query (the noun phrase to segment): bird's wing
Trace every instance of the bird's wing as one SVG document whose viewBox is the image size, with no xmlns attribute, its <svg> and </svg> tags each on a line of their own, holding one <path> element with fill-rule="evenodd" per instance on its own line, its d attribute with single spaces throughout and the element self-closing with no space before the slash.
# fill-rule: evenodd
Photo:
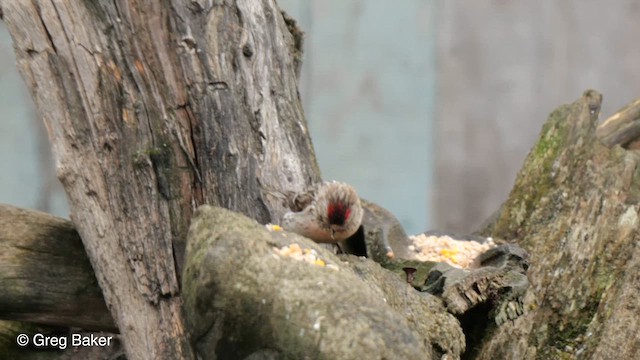
<svg viewBox="0 0 640 360">
<path fill-rule="evenodd" d="M 291 209 L 292 211 L 297 212 L 303 211 L 305 209 L 312 203 L 315 197 L 317 191 L 317 187 L 313 186 L 305 191 L 297 193 L 289 192 L 286 197 L 286 201 L 287 201 L 284 205 Z"/>
<path fill-rule="evenodd" d="M 313 201 L 317 192 L 317 184 L 310 187 L 306 190 L 301 192 L 289 191 L 279 191 L 267 189 L 264 190 L 265 193 L 275 197 L 280 200 L 283 206 L 290 210 L 294 212 L 299 212 L 305 210 Z"/>
</svg>

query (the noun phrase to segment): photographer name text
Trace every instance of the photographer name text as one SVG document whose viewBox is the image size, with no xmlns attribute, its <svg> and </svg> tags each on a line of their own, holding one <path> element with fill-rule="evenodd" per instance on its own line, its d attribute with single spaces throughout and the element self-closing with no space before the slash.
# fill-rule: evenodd
<svg viewBox="0 0 640 360">
<path fill-rule="evenodd" d="M 100 347 L 111 346 L 113 341 L 113 336 L 102 336 L 91 334 L 73 334 L 58 336 L 46 335 L 39 333 L 37 333 L 32 336 L 25 334 L 19 334 L 16 339 L 17 344 L 22 347 L 29 345 L 39 348 L 57 348 L 64 351 L 68 346 L 75 347 Z"/>
</svg>

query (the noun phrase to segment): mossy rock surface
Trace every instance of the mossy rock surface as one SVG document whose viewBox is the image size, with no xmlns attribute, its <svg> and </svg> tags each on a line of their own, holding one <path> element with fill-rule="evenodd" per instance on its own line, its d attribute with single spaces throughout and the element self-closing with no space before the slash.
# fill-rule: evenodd
<svg viewBox="0 0 640 360">
<path fill-rule="evenodd" d="M 386 359 L 437 359 L 446 354 L 452 359 L 459 358 L 464 349 L 464 336 L 457 320 L 447 312 L 439 298 L 417 292 L 400 277 L 368 259 L 351 256 L 338 257 L 318 244 L 295 234 L 281 231 L 268 231 L 265 227 L 242 215 L 220 208 L 203 206 L 196 212 L 189 232 L 186 261 L 183 276 L 185 310 L 192 338 L 200 355 L 222 359 L 263 358 L 296 359 Z M 313 249 L 328 266 L 316 265 L 281 255 L 274 250 L 297 242 L 303 249 Z"/>
</svg>

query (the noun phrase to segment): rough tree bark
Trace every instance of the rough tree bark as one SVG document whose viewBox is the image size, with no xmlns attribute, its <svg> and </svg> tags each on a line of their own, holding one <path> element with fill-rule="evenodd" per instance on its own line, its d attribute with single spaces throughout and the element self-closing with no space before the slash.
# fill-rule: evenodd
<svg viewBox="0 0 640 360">
<path fill-rule="evenodd" d="M 550 359 L 634 359 L 640 351 L 640 326 L 638 321 L 640 289 L 640 253 L 638 229 L 640 157 L 637 151 L 624 149 L 618 145 L 627 145 L 637 140 L 636 121 L 640 102 L 635 102 L 601 125 L 596 134 L 596 127 L 602 96 L 594 91 L 588 91 L 572 105 L 562 106 L 553 112 L 543 129 L 539 141 L 530 153 L 510 195 L 495 222 L 482 233 L 518 243 L 531 254 L 529 276 L 531 285 L 524 298 L 527 311 L 524 316 L 499 328 L 477 348 L 478 359 Z"/>
<path fill-rule="evenodd" d="M 282 209 L 262 198 L 260 187 L 298 189 L 320 179 L 297 91 L 295 69 L 299 54 L 287 25 L 274 0 L 198 1 L 36 1 L 4 0 L 0 7 L 14 43 L 18 66 L 45 122 L 56 159 L 57 172 L 67 194 L 73 222 L 82 239 L 107 304 L 124 339 L 128 358 L 193 358 L 193 351 L 185 333 L 178 278 L 189 221 L 196 206 L 207 203 L 239 211 L 263 223 L 280 215 Z"/>
</svg>

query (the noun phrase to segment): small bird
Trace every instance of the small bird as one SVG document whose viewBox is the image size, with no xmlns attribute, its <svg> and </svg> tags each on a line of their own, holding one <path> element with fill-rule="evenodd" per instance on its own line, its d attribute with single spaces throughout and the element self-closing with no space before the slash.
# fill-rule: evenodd
<svg viewBox="0 0 640 360">
<path fill-rule="evenodd" d="M 309 238 L 319 243 L 339 243 L 354 234 L 362 223 L 363 211 L 359 196 L 351 185 L 335 181 L 317 183 L 306 191 L 299 193 L 289 192 L 284 194 L 284 206 L 291 210 L 283 216 L 282 227 L 286 230 L 294 232 Z"/>
</svg>

